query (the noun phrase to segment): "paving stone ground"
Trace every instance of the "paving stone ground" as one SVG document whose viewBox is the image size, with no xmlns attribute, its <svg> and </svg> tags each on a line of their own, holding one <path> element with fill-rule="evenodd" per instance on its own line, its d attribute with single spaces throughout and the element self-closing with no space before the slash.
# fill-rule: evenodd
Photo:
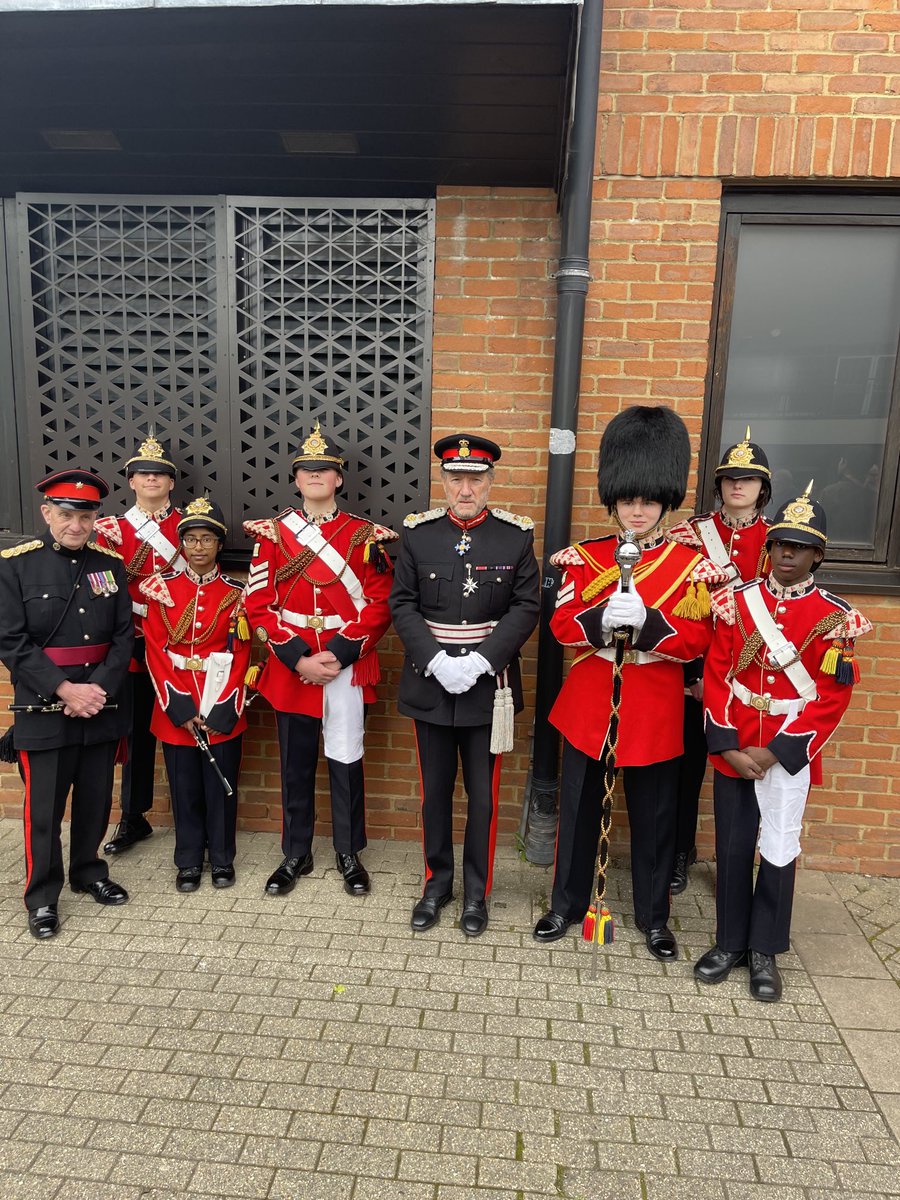
<svg viewBox="0 0 900 1200">
<path fill-rule="evenodd" d="M 700 864 L 673 908 L 683 959 L 667 967 L 649 958 L 631 919 L 627 874 L 613 871 L 611 893 L 619 928 L 614 946 L 601 951 L 593 979 L 590 948 L 573 933 L 553 948 L 535 946 L 529 930 L 545 904 L 550 875 L 499 849 L 489 932 L 468 943 L 457 928 L 458 901 L 429 934 L 412 936 L 407 918 L 421 887 L 420 849 L 413 843 L 371 845 L 365 854 L 374 893 L 362 901 L 344 897 L 328 846 L 317 841 L 315 870 L 284 900 L 262 895 L 263 882 L 280 857 L 273 834 L 240 835 L 235 888 L 180 896 L 173 890 L 172 833 L 160 832 L 114 865 L 113 876 L 132 892 L 128 906 L 105 910 L 83 895 L 62 894 L 60 936 L 45 944 L 30 939 L 21 902 L 23 863 L 18 822 L 0 822 L 0 1198 L 13 1200 L 183 1200 L 188 1197 L 342 1200 L 827 1200 L 900 1196 L 900 881 L 800 872 L 792 952 L 782 957 L 786 1001 L 764 1006 L 748 998 L 746 970 L 715 989 L 696 984 L 689 965 L 710 945 L 714 921 L 713 868 Z"/>
</svg>

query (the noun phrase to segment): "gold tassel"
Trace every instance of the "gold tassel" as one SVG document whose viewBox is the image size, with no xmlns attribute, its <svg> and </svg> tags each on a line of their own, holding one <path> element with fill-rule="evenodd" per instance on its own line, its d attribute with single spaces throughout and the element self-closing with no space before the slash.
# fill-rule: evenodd
<svg viewBox="0 0 900 1200">
<path fill-rule="evenodd" d="M 600 917 L 599 928 L 597 938 L 598 944 L 605 945 L 614 944 L 615 928 L 613 919 L 605 904 L 600 911 Z"/>
<path fill-rule="evenodd" d="M 246 672 L 244 680 L 245 686 L 252 688 L 256 687 L 261 671 L 261 667 L 258 665 L 253 665 Z"/>
<path fill-rule="evenodd" d="M 822 673 L 834 676 L 836 673 L 839 655 L 838 645 L 833 641 L 831 645 L 824 655 L 820 668 Z"/>
<path fill-rule="evenodd" d="M 696 589 L 697 593 L 697 601 L 699 620 L 709 616 L 711 612 L 711 602 L 709 592 L 706 584 L 701 580 L 697 585 Z"/>
<path fill-rule="evenodd" d="M 582 601 L 587 602 L 593 599 L 601 592 L 620 577 L 620 570 L 618 565 L 613 565 L 599 574 L 582 590 L 581 597 Z"/>
<path fill-rule="evenodd" d="M 694 620 L 698 619 L 698 603 L 696 589 L 692 577 L 684 595 L 673 608 L 673 615 L 682 618 Z"/>
<path fill-rule="evenodd" d="M 239 640 L 244 641 L 249 641 L 251 636 L 250 625 L 245 613 L 242 610 L 238 617 L 237 626 L 237 635 Z"/>
</svg>

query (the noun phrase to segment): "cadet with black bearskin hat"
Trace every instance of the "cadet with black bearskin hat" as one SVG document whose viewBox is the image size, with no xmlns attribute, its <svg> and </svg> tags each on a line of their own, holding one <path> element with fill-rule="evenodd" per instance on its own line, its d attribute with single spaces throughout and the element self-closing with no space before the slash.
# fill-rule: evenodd
<svg viewBox="0 0 900 1200">
<path fill-rule="evenodd" d="M 42 537 L 0 552 L 0 659 L 9 669 L 14 689 L 14 748 L 25 787 L 24 822 L 26 861 L 25 901 L 31 934 L 38 939 L 53 937 L 59 929 L 58 902 L 64 878 L 61 826 L 70 789 L 72 794 L 68 883 L 74 892 L 87 892 L 101 905 L 125 904 L 127 891 L 109 879 L 107 863 L 97 854 L 111 811 L 114 765 L 117 748 L 129 725 L 126 678 L 134 641 L 126 574 L 119 555 L 88 542 L 102 500 L 110 493 L 107 483 L 91 471 L 73 468 L 55 472 L 35 486 L 43 496 L 41 512 L 48 528 Z"/>
<path fill-rule="evenodd" d="M 145 622 L 147 664 L 156 694 L 151 729 L 162 743 L 175 823 L 176 890 L 191 893 L 200 886 L 204 859 L 208 855 L 213 887 L 230 887 L 235 881 L 236 820 L 246 694 L 245 679 L 250 660 L 249 627 L 242 611 L 243 584 L 222 574 L 217 562 L 228 532 L 220 505 L 203 495 L 188 504 L 177 528 L 181 553 L 187 564 L 183 572 L 158 573 L 140 585 L 148 606 Z"/>
<path fill-rule="evenodd" d="M 780 509 L 766 535 L 771 567 L 768 576 L 718 592 L 712 599 L 716 627 L 705 670 L 705 730 L 713 764 L 717 870 L 717 942 L 694 966 L 696 979 L 712 985 L 723 981 L 735 967 L 749 962 L 751 997 L 772 1003 L 782 996 L 782 983 L 775 956 L 788 950 L 794 885 L 803 814 L 810 785 L 822 782 L 821 751 L 838 726 L 859 676 L 854 657 L 854 640 L 872 628 L 867 620 L 846 602 L 817 587 L 814 576 L 827 546 L 825 509 L 810 497 L 812 481 L 804 493 Z M 760 865 L 754 886 L 753 869 L 758 836 Z"/>
<path fill-rule="evenodd" d="M 691 457 L 689 436 L 682 420 L 666 407 L 632 406 L 611 419 L 601 439 L 598 478 L 600 498 L 621 532 L 573 545 L 553 555 L 550 562 L 564 570 L 550 629 L 564 645 L 575 647 L 577 655 L 549 718 L 564 736 L 557 849 L 551 908 L 533 928 L 536 941 L 551 942 L 563 937 L 571 924 L 582 921 L 589 907 L 609 757 L 622 772 L 631 830 L 631 868 L 635 920 L 653 957 L 667 961 L 677 957 L 677 941 L 669 929 L 669 886 L 673 867 L 679 757 L 682 752 L 683 664 L 706 651 L 711 635 L 708 589 L 724 583 L 725 573 L 700 554 L 665 538 L 662 523 L 666 513 L 683 502 Z M 616 652 L 611 642 L 618 628 L 630 629 L 630 647 L 623 656 L 617 740 L 610 736 Z M 628 590 L 623 590 L 616 552 L 622 540 L 635 540 L 641 553 Z"/>
<path fill-rule="evenodd" d="M 179 555 L 177 527 L 182 513 L 170 503 L 177 472 L 164 447 L 151 431 L 125 465 L 128 484 L 135 496 L 135 503 L 121 516 L 103 516 L 95 523 L 97 544 L 118 552 L 124 560 L 132 606 L 135 634 L 135 649 L 129 669 L 132 715 L 126 760 L 122 767 L 120 805 L 122 815 L 113 836 L 103 848 L 106 854 L 121 854 L 153 833 L 146 814 L 152 809 L 157 741 L 150 728 L 155 694 L 147 671 L 143 623 L 148 607 L 140 589 L 143 582 L 159 572 L 184 570 L 184 559 Z"/>
<path fill-rule="evenodd" d="M 748 581 L 766 572 L 768 561 L 765 547 L 768 525 L 763 513 L 771 498 L 771 472 L 765 451 L 751 440 L 751 431 L 748 425 L 744 440 L 728 447 L 715 471 L 715 493 L 719 506 L 714 512 L 698 515 L 669 528 L 668 537 L 701 552 L 730 575 L 725 587 Z M 684 752 L 680 766 L 676 851 L 671 890 L 673 895 L 681 894 L 687 886 L 689 868 L 696 860 L 696 834 L 700 793 L 706 770 L 708 755 L 703 725 L 703 659 L 698 659 L 685 667 Z"/>
<path fill-rule="evenodd" d="M 393 621 L 406 650 L 399 691 L 398 711 L 414 719 L 421 785 L 425 879 L 423 895 L 413 908 L 410 926 L 418 933 L 431 928 L 453 896 L 454 864 L 452 800 L 460 759 L 467 796 L 467 813 L 463 858 L 463 905 L 459 927 L 468 938 L 481 935 L 488 926 L 502 753 L 513 749 L 513 713 L 524 707 L 518 653 L 534 629 L 539 615 L 539 577 L 531 519 L 487 506 L 500 449 L 493 440 L 470 434 L 457 434 L 440 439 L 434 445 L 447 505 L 406 517 L 391 602 Z"/>
</svg>

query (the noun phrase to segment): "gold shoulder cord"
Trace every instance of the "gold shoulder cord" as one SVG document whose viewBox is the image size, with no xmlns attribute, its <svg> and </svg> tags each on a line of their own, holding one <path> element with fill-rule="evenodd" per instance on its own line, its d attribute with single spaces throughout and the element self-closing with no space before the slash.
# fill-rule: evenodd
<svg viewBox="0 0 900 1200">
<path fill-rule="evenodd" d="M 768 662 L 759 652 L 764 645 L 764 640 L 761 634 L 756 630 L 748 634 L 743 622 L 739 605 L 735 604 L 736 619 L 739 630 L 744 640 L 744 645 L 731 677 L 737 676 L 755 661 L 762 668 L 770 672 L 779 672 L 798 661 L 805 650 L 814 639 L 821 634 L 832 631 L 846 619 L 846 614 L 842 612 L 831 612 L 819 619 L 809 632 L 791 662 L 783 665 Z"/>
<path fill-rule="evenodd" d="M 143 542 L 131 561 L 125 565 L 126 574 L 129 582 L 141 576 L 141 569 L 144 565 L 151 549 L 148 543 Z"/>
<path fill-rule="evenodd" d="M 331 579 L 323 581 L 310 578 L 306 572 L 307 566 L 319 556 L 312 550 L 306 548 L 276 571 L 275 579 L 280 582 L 297 574 L 314 588 L 323 589 L 336 583 L 340 580 L 349 563 L 350 556 L 356 547 L 367 542 L 374 528 L 370 522 L 354 530 L 346 553 L 341 571 Z M 329 544 L 335 535 L 344 527 L 342 523 L 327 540 Z"/>
<path fill-rule="evenodd" d="M 174 627 L 170 623 L 165 607 L 159 606 L 168 635 L 170 644 L 180 644 L 186 641 L 185 635 L 193 620 L 196 601 L 194 597 L 188 604 Z M 227 608 L 234 603 L 241 593 L 240 589 L 229 589 L 219 604 L 206 630 L 192 641 L 194 645 L 202 644 L 211 637 L 215 629 L 218 616 Z"/>
</svg>

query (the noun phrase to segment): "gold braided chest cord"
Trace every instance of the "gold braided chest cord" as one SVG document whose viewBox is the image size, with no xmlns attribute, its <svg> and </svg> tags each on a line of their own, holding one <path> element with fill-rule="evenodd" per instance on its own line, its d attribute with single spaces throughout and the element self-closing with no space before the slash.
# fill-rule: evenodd
<svg viewBox="0 0 900 1200">
<path fill-rule="evenodd" d="M 847 615 L 842 611 L 828 613 L 817 621 L 805 638 L 796 655 L 788 664 L 780 665 L 767 661 L 764 654 L 759 654 L 765 643 L 761 634 L 756 630 L 748 634 L 743 623 L 740 608 L 735 604 L 736 619 L 738 627 L 744 642 L 737 664 L 732 673 L 731 678 L 739 675 L 754 662 L 761 668 L 770 672 L 780 672 L 799 660 L 802 654 L 815 637 L 833 630 L 843 623 Z"/>
<path fill-rule="evenodd" d="M 357 528 L 351 536 L 350 543 L 344 557 L 344 563 L 340 573 L 327 580 L 312 579 L 305 570 L 318 556 L 315 551 L 305 548 L 278 568 L 275 573 L 275 582 L 281 582 L 297 575 L 312 586 L 321 589 L 339 582 L 349 563 L 350 556 L 355 548 L 367 541 L 373 530 L 373 526 L 368 523 Z M 283 553 L 287 553 L 284 547 L 279 530 L 278 543 Z M 328 544 L 344 525 L 340 525 L 327 540 Z"/>
<path fill-rule="evenodd" d="M 170 645 L 184 644 L 187 640 L 186 634 L 194 618 L 196 598 L 192 598 L 173 628 L 170 622 L 165 607 L 160 606 L 164 623 L 168 634 Z M 215 630 L 218 617 L 222 612 L 233 604 L 241 594 L 240 589 L 229 589 L 219 604 L 206 630 L 194 638 L 191 645 L 201 645 L 210 638 Z"/>
<path fill-rule="evenodd" d="M 152 548 L 149 543 L 143 541 L 130 563 L 124 565 L 129 583 L 142 576 L 142 569 L 146 562 Z M 167 573 L 180 554 L 177 548 L 172 556 L 158 571 L 151 571 L 151 574 L 158 573 Z"/>
</svg>

